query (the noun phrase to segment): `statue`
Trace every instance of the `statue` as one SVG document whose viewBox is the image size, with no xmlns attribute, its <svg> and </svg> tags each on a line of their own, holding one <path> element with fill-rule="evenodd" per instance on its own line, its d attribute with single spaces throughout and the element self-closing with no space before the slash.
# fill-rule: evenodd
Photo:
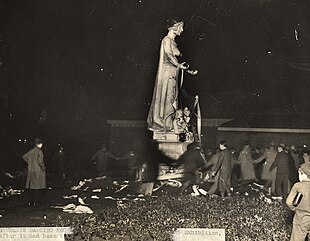
<svg viewBox="0 0 310 241">
<path fill-rule="evenodd" d="M 175 124 L 176 112 L 178 109 L 178 77 L 180 70 L 184 71 L 195 76 L 198 72 L 197 70 L 189 70 L 189 65 L 185 62 L 179 63 L 177 57 L 182 56 L 175 41 L 175 37 L 182 34 L 184 25 L 183 21 L 173 20 L 169 20 L 167 23 L 168 33 L 161 42 L 159 62 L 152 101 L 147 120 L 149 130 L 156 132 L 170 132 L 174 131 Z"/>
</svg>

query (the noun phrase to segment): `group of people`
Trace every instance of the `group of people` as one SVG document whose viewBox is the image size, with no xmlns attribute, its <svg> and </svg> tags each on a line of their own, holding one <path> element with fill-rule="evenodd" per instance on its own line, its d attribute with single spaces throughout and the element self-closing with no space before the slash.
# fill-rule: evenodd
<svg viewBox="0 0 310 241">
<path fill-rule="evenodd" d="M 227 195 L 231 195 L 233 177 L 237 175 L 236 170 L 236 165 L 240 165 L 240 181 L 237 176 L 236 180 L 241 182 L 242 186 L 258 180 L 255 169 L 255 164 L 259 163 L 264 161 L 260 179 L 264 181 L 264 185 L 270 190 L 274 190 L 276 195 L 286 198 L 286 202 L 289 207 L 296 212 L 294 219 L 292 235 L 291 240 L 303 240 L 310 229 L 310 164 L 309 159 L 303 157 L 303 153 L 296 152 L 296 149 L 287 147 L 281 143 L 277 146 L 272 143 L 269 144 L 263 154 L 255 159 L 249 143 L 245 142 L 243 148 L 237 156 L 234 149 L 229 149 L 226 141 L 220 141 L 218 151 L 208 159 L 207 155 L 203 152 L 201 143 L 197 142 L 189 144 L 184 154 L 180 156 L 178 163 L 183 165 L 184 173 L 184 177 L 180 191 L 183 193 L 195 182 L 196 171 L 200 169 L 207 170 L 215 182 L 208 191 L 211 196 L 218 191 L 223 198 Z M 25 186 L 29 193 L 29 205 L 35 205 L 41 203 L 46 187 L 46 167 L 44 161 L 44 156 L 42 150 L 43 142 L 41 138 L 36 138 L 34 147 L 22 156 L 22 157 L 28 165 L 28 172 Z M 120 160 L 121 158 L 117 157 L 108 151 L 105 144 L 101 149 L 94 154 L 92 158 L 97 163 L 99 174 L 105 174 L 109 158 Z M 135 179 L 137 170 L 141 167 L 142 162 L 138 162 L 138 157 L 132 150 L 125 157 L 128 163 L 130 178 Z M 64 148 L 60 148 L 58 154 L 62 156 Z M 291 191 L 288 185 L 292 186 Z"/>
<path fill-rule="evenodd" d="M 207 174 L 205 180 L 209 181 L 214 183 L 210 190 L 210 193 L 220 192 L 223 198 L 225 194 L 230 195 L 230 190 L 239 186 L 243 187 L 254 182 L 261 184 L 268 190 L 268 194 L 278 198 L 286 198 L 290 189 L 298 180 L 298 172 L 299 166 L 303 163 L 309 163 L 309 159 L 304 157 L 308 155 L 306 150 L 299 151 L 293 146 L 289 147 L 282 143 L 276 146 L 275 143 L 269 143 L 261 152 L 253 151 L 248 141 L 244 141 L 242 150 L 237 154 L 235 148 L 228 148 L 227 141 L 221 141 L 215 154 L 210 151 L 206 152 L 207 163 L 205 167 Z"/>
<path fill-rule="evenodd" d="M 231 195 L 232 185 L 232 177 L 237 175 L 236 170 L 236 165 L 240 165 L 240 179 L 241 185 L 249 184 L 253 182 L 264 181 L 264 186 L 270 190 L 274 190 L 276 196 L 285 198 L 287 206 L 295 212 L 291 237 L 290 241 L 304 241 L 310 232 L 310 164 L 309 159 L 304 158 L 305 150 L 299 153 L 293 145 L 290 149 L 282 143 L 277 146 L 273 143 L 269 144 L 261 156 L 254 158 L 249 142 L 244 142 L 243 148 L 237 156 L 234 148 L 229 149 L 226 141 L 220 141 L 218 151 L 207 160 L 202 150 L 200 143 L 193 143 L 189 145 L 187 151 L 178 159 L 184 166 L 184 174 L 185 174 L 180 192 L 182 193 L 193 184 L 195 183 L 195 172 L 200 169 L 207 170 L 212 178 L 214 183 L 207 192 L 211 196 L 218 191 L 223 199 L 226 195 Z M 254 165 L 264 161 L 259 181 Z"/>
<path fill-rule="evenodd" d="M 27 174 L 25 187 L 28 191 L 28 206 L 34 206 L 43 202 L 47 185 L 46 176 L 47 178 L 46 164 L 44 160 L 44 154 L 42 150 L 43 144 L 42 138 L 35 138 L 34 143 L 34 147 L 22 156 L 22 159 L 27 163 Z M 109 151 L 106 144 L 103 144 L 100 149 L 95 152 L 91 159 L 92 159 L 95 171 L 97 176 L 107 176 L 108 166 L 111 160 L 119 161 L 124 160 L 126 163 L 128 171 L 128 176 L 130 180 L 135 180 L 137 171 L 142 166 L 141 160 L 142 160 L 140 155 L 133 151 L 129 151 L 125 156 L 121 157 L 116 156 Z M 53 163 L 52 167 L 55 180 L 53 180 L 62 182 L 67 180 L 67 161 L 66 152 L 63 146 L 60 143 L 57 150 L 52 157 Z"/>
</svg>

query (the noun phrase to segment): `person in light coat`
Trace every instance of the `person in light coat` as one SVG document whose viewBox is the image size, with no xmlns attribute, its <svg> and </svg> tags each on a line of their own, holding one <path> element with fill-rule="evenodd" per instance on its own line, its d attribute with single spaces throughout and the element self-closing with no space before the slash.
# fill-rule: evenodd
<svg viewBox="0 0 310 241">
<path fill-rule="evenodd" d="M 35 139 L 35 144 L 34 148 L 33 148 L 22 156 L 23 160 L 27 163 L 28 167 L 28 169 L 25 188 L 29 190 L 29 200 L 28 205 L 35 205 L 40 204 L 43 200 L 42 201 L 44 190 L 45 188 L 46 190 L 46 167 L 44 161 L 44 157 L 43 153 L 41 149 L 43 145 L 43 143 L 42 139 L 38 138 Z"/>
<path fill-rule="evenodd" d="M 244 185 L 251 183 L 254 181 L 258 181 L 257 180 L 255 173 L 254 165 L 254 161 L 252 157 L 250 145 L 248 142 L 244 142 L 244 146 L 242 151 L 240 152 L 238 160 L 240 164 L 241 174 L 241 183 Z"/>
<path fill-rule="evenodd" d="M 305 241 L 307 236 L 310 237 L 310 163 L 305 163 L 300 166 L 299 171 L 299 178 L 300 182 L 295 183 L 290 192 L 286 200 L 286 203 L 291 210 L 295 212 L 293 220 L 293 226 L 291 236 L 291 241 Z"/>
<path fill-rule="evenodd" d="M 261 179 L 262 180 L 264 181 L 264 185 L 267 189 L 268 187 L 268 194 L 271 195 L 271 193 L 275 193 L 275 185 L 276 173 L 277 169 L 275 167 L 274 169 L 270 171 L 270 168 L 273 163 L 274 162 L 277 155 L 277 152 L 275 148 L 275 144 L 274 143 L 270 143 L 261 157 L 260 157 L 253 162 L 258 163 L 264 160 L 265 160 L 262 168 Z"/>
</svg>

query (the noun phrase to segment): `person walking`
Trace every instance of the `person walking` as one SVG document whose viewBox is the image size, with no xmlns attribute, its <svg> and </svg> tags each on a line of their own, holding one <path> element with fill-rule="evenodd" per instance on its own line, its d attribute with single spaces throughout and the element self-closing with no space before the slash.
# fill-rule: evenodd
<svg viewBox="0 0 310 241">
<path fill-rule="evenodd" d="M 249 142 L 245 141 L 243 144 L 243 149 L 240 153 L 239 155 L 238 162 L 240 163 L 241 177 L 241 184 L 244 185 L 251 183 L 258 180 L 257 179 L 255 173 L 254 164 L 254 160 L 253 160 L 250 146 Z"/>
<path fill-rule="evenodd" d="M 265 151 L 262 156 L 255 160 L 256 161 L 253 162 L 258 163 L 264 160 L 265 160 L 263 164 L 261 176 L 261 180 L 263 180 L 264 184 L 265 187 L 268 188 L 268 195 L 270 195 L 273 193 L 275 193 L 275 186 L 276 172 L 276 168 L 270 171 L 270 168 L 273 163 L 274 162 L 277 155 L 277 152 L 275 148 L 275 143 L 271 142 L 267 147 Z"/>
<path fill-rule="evenodd" d="M 221 198 L 225 198 L 225 191 L 229 197 L 231 195 L 230 191 L 231 185 L 231 176 L 233 164 L 232 159 L 232 155 L 231 151 L 227 148 L 227 142 L 222 140 L 219 144 L 219 150 L 220 150 L 218 159 L 219 158 L 214 171 L 213 175 L 214 177 L 218 171 L 219 173 L 218 186 L 218 190 L 221 194 Z"/>
<path fill-rule="evenodd" d="M 200 168 L 206 165 L 206 162 L 204 157 L 202 153 L 202 147 L 201 143 L 197 142 L 193 142 L 187 146 L 187 150 L 181 155 L 178 161 L 179 163 L 184 165 L 184 177 L 182 182 L 182 186 L 180 190 L 180 194 L 184 194 L 189 187 L 195 183 L 196 179 L 196 171 Z"/>
<path fill-rule="evenodd" d="M 46 167 L 44 161 L 44 156 L 42 150 L 41 150 L 43 146 L 43 142 L 41 138 L 35 138 L 35 146 L 29 151 L 22 156 L 23 160 L 27 163 L 28 169 L 25 188 L 29 190 L 29 196 L 28 205 L 32 205 L 34 206 L 43 203 L 43 193 L 46 188 Z"/>
</svg>

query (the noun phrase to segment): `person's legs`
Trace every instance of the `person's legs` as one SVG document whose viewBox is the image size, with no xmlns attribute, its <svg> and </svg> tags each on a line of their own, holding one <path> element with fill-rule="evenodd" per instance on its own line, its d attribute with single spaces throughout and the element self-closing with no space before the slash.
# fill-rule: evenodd
<svg viewBox="0 0 310 241">
<path fill-rule="evenodd" d="M 283 191 L 282 195 L 285 199 L 287 197 L 288 191 L 288 183 L 289 175 L 287 174 L 283 174 L 283 181 L 282 179 L 283 185 L 282 183 L 283 187 Z"/>
<path fill-rule="evenodd" d="M 278 172 L 276 177 L 275 184 L 275 193 L 280 196 L 284 195 L 283 194 L 282 187 L 282 175 L 279 173 Z"/>
<path fill-rule="evenodd" d="M 218 173 L 214 178 L 214 183 L 208 191 L 208 194 L 212 195 L 218 190 L 218 186 L 219 178 Z"/>
<path fill-rule="evenodd" d="M 40 204 L 41 202 L 41 191 L 43 191 L 39 189 L 35 189 L 34 192 L 34 205 Z"/>
<path fill-rule="evenodd" d="M 267 192 L 268 195 L 271 195 L 272 191 L 272 181 L 270 180 L 263 180 L 264 182 L 264 187 L 267 188 L 268 191 Z"/>
<path fill-rule="evenodd" d="M 27 204 L 29 205 L 33 205 L 35 202 L 35 190 L 33 189 L 29 189 L 27 190 L 28 194 L 28 200 Z"/>
<path fill-rule="evenodd" d="M 185 174 L 183 183 L 182 184 L 182 188 L 181 186 L 180 193 L 183 194 L 188 188 L 188 187 L 194 183 L 195 176 L 192 174 Z"/>
</svg>

